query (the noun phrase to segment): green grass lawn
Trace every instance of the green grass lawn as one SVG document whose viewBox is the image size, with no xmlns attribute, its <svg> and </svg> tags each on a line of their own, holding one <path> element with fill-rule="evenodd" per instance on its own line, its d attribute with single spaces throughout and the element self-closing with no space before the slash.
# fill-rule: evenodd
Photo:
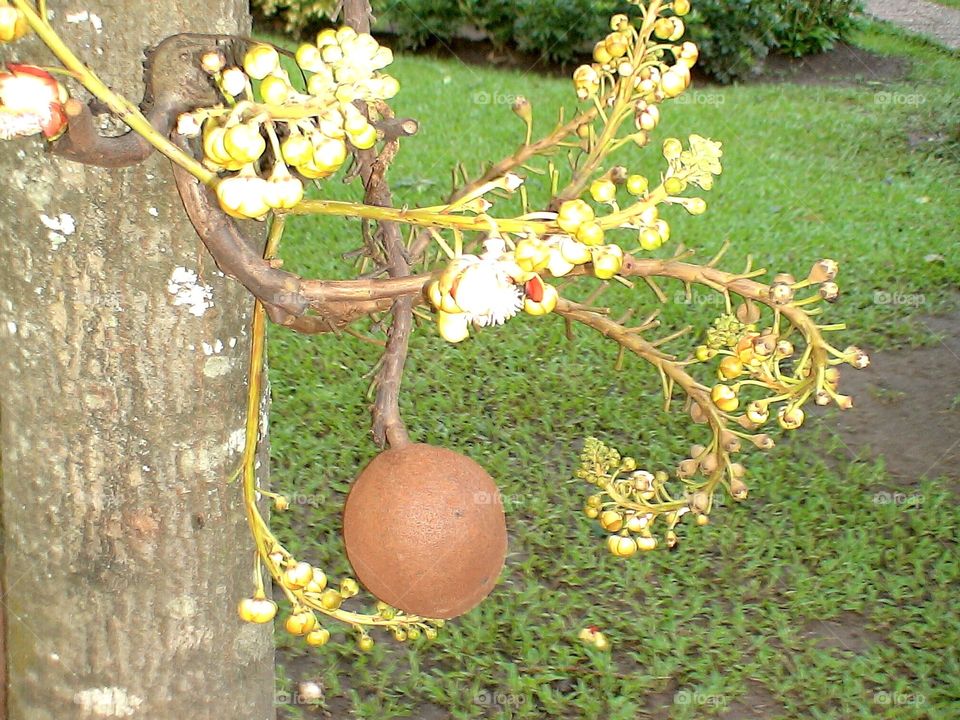
<svg viewBox="0 0 960 720">
<path fill-rule="evenodd" d="M 656 374 L 635 361 L 614 372 L 616 348 L 581 329 L 570 344 L 557 320 L 520 318 L 453 348 L 440 341 L 431 325 L 422 325 L 412 341 L 401 407 L 414 440 L 462 450 L 485 466 L 504 492 L 511 549 L 499 586 L 476 610 L 446 625 L 437 641 L 412 648 L 381 636 L 372 654 L 358 655 L 351 637 L 332 625 L 335 643 L 313 652 L 278 631 L 284 661 L 322 680 L 332 717 L 501 718 L 947 718 L 960 700 L 960 638 L 957 498 L 933 479 L 912 488 L 915 504 L 875 504 L 872 496 L 887 483 L 883 462 L 849 461 L 827 422 L 813 422 L 768 454 L 748 456 L 749 501 L 716 509 L 708 527 L 683 526 L 680 547 L 619 560 L 606 553 L 600 533 L 580 512 L 588 487 L 570 479 L 583 437 L 596 434 L 640 459 L 641 467 L 670 469 L 703 434 L 679 416 L 663 413 Z M 960 61 L 925 44 L 870 28 L 856 38 L 864 48 L 910 57 L 914 70 L 901 84 L 866 81 L 857 87 L 761 85 L 696 89 L 688 102 L 666 104 L 657 138 L 694 132 L 724 141 L 724 172 L 700 219 L 670 213 L 673 237 L 708 258 L 727 240 L 733 244 L 722 265 L 737 270 L 750 253 L 758 265 L 802 275 L 821 256 L 840 260 L 843 300 L 828 315 L 850 325 L 842 341 L 877 348 L 930 342 L 917 316 L 956 307 L 960 201 L 956 123 L 960 113 Z M 370 439 L 367 391 L 378 348 L 347 336 L 304 337 L 273 328 L 269 344 L 273 398 L 271 449 L 273 481 L 280 490 L 310 501 L 273 520 L 293 551 L 337 577 L 349 573 L 339 533 L 342 501 L 352 479 L 376 451 Z M 399 57 L 393 70 L 403 86 L 394 108 L 421 121 L 419 137 L 406 141 L 390 175 L 398 204 L 436 204 L 449 190 L 450 168 L 460 161 L 472 171 L 514 149 L 522 128 L 507 102 L 516 93 L 532 98 L 540 130 L 548 129 L 560 104 L 573 105 L 570 82 L 419 57 Z M 339 254 L 358 245 L 356 222 L 296 220 L 285 237 L 286 267 L 307 276 L 348 277 L 354 270 Z M 717 305 L 695 304 L 665 308 L 667 326 L 707 325 Z M 654 310 L 656 298 L 641 286 L 609 292 L 613 304 Z M 600 625 L 613 645 L 610 653 L 589 650 L 576 639 L 580 628 Z M 878 293 L 924 294 L 921 307 L 877 303 Z M 358 197 L 359 188 L 329 181 L 323 196 Z M 624 158 L 630 167 L 656 168 L 652 151 Z M 935 142 L 911 151 L 906 138 L 940 134 Z M 292 706 L 287 717 L 323 717 L 315 708 Z"/>
<path fill-rule="evenodd" d="M 933 0 L 937 4 L 954 8 L 960 9 L 960 0 Z"/>
</svg>

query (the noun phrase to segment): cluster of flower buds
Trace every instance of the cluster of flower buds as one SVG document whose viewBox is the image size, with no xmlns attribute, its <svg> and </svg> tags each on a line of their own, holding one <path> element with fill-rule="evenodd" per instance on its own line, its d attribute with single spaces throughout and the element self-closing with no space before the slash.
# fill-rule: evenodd
<svg viewBox="0 0 960 720">
<path fill-rule="evenodd" d="M 653 550 L 660 546 L 660 540 L 652 532 L 658 520 L 668 526 L 661 539 L 669 549 L 679 542 L 674 528 L 691 508 L 685 501 L 672 501 L 666 487 L 669 476 L 663 470 L 655 473 L 639 469 L 635 460 L 630 457 L 623 457 L 614 449 L 593 437 L 586 439 L 576 476 L 599 488 L 600 492 L 592 494 L 587 499 L 582 512 L 589 518 L 596 521 L 607 535 L 606 546 L 609 552 L 618 557 L 628 557 L 640 552 Z"/>
<path fill-rule="evenodd" d="M 696 443 L 690 447 L 689 456 L 679 463 L 676 472 L 677 476 L 684 481 L 699 475 L 708 480 L 720 476 L 726 476 L 730 493 L 735 500 L 741 501 L 747 498 L 748 488 L 744 481 L 745 469 L 741 462 L 729 462 L 729 456 L 740 451 L 741 442 L 738 436 L 729 430 L 724 430 L 720 435 L 717 442 L 707 447 Z M 707 524 L 699 517 L 708 515 L 712 502 L 710 495 L 702 488 L 689 494 L 687 503 L 689 510 L 694 512 L 699 524 Z M 767 451 L 774 447 L 774 441 L 767 435 L 758 435 L 752 438 L 754 445 Z"/>
<path fill-rule="evenodd" d="M 220 52 L 207 53 L 201 60 L 202 67 L 215 78 L 230 107 L 224 108 L 203 108 L 180 117 L 177 130 L 187 136 L 202 134 L 205 165 L 218 172 L 235 173 L 221 180 L 216 191 L 224 210 L 237 217 L 261 218 L 271 210 L 288 209 L 302 201 L 303 179 L 316 180 L 330 176 L 344 165 L 351 147 L 360 151 L 373 147 L 379 137 L 376 128 L 356 103 L 374 103 L 394 97 L 400 88 L 395 78 L 379 72 L 393 61 L 393 53 L 370 36 L 347 27 L 320 31 L 315 43 L 301 44 L 295 55 L 297 64 L 307 78 L 305 89 L 295 89 L 275 47 L 264 44 L 253 45 L 245 54 L 241 67 L 229 66 Z"/>
<path fill-rule="evenodd" d="M 623 249 L 618 244 L 604 244 L 604 231 L 596 220 L 595 211 L 585 200 L 575 199 L 564 202 L 560 207 L 556 219 L 557 226 L 568 235 L 555 236 L 555 249 L 563 260 L 571 265 L 564 273 L 552 273 L 557 276 L 565 274 L 575 266 L 591 262 L 595 276 L 604 280 L 613 278 L 621 269 L 624 257 Z M 615 200 L 616 186 L 609 178 L 595 181 L 591 188 L 594 199 L 603 198 L 597 202 L 611 202 Z"/>
<path fill-rule="evenodd" d="M 15 41 L 23 37 L 30 32 L 30 26 L 25 16 L 19 9 L 12 6 L 5 0 L 0 0 L 0 43 L 11 42 Z"/>
<path fill-rule="evenodd" d="M 329 612 L 335 612 L 345 599 L 355 595 L 360 591 L 357 582 L 351 578 L 345 578 L 338 589 L 329 588 L 325 572 L 305 562 L 297 562 L 288 558 L 284 560 L 279 552 L 276 560 L 285 564 L 278 578 L 280 583 L 294 599 L 294 607 L 283 626 L 292 635 L 303 636 L 309 645 L 320 646 L 326 644 L 330 636 L 329 631 L 319 626 L 315 613 L 309 608 L 308 603 Z M 272 622 L 277 613 L 277 605 L 259 592 L 254 597 L 241 600 L 238 606 L 238 614 L 244 621 L 256 623 Z"/>
<path fill-rule="evenodd" d="M 579 198 L 563 202 L 558 209 L 555 220 L 559 238 L 563 238 L 562 256 L 550 270 L 553 275 L 562 276 L 576 265 L 592 262 L 595 276 L 601 279 L 611 279 L 621 270 L 624 256 L 622 247 L 606 242 L 604 226 L 612 223 L 597 215 L 597 210 L 584 199 Z M 700 215 L 707 209 L 703 198 L 679 196 L 691 183 L 703 189 L 712 189 L 715 176 L 722 172 L 722 147 L 720 143 L 694 134 L 690 136 L 688 150 L 678 138 L 667 138 L 663 144 L 663 154 L 668 163 L 660 197 L 666 203 L 681 205 L 691 214 Z M 648 251 L 656 250 L 670 239 L 671 229 L 667 221 L 661 218 L 656 204 L 650 201 L 649 181 L 644 175 L 630 174 L 623 166 L 616 166 L 590 184 L 589 193 L 594 202 L 609 206 L 614 214 L 619 213 L 618 194 L 623 187 L 629 196 L 640 200 L 615 227 L 637 231 L 639 248 Z M 571 266 L 564 269 L 564 262 Z"/>
<path fill-rule="evenodd" d="M 0 140 L 41 134 L 48 140 L 54 140 L 66 130 L 67 116 L 64 106 L 69 97 L 65 88 L 43 69 L 30 65 L 8 64 L 5 70 L 0 71 Z"/>
<path fill-rule="evenodd" d="M 711 388 L 711 401 L 722 413 L 733 413 L 741 407 L 741 390 L 758 386 L 767 388 L 771 394 L 767 397 L 747 402 L 742 416 L 737 419 L 740 425 L 749 430 L 759 428 L 771 418 L 773 405 L 779 405 L 774 416 L 784 430 L 797 430 L 804 422 L 806 416 L 801 406 L 811 397 L 817 405 L 835 404 L 842 409 L 852 408 L 852 399 L 838 392 L 839 369 L 834 366 L 845 363 L 863 369 L 869 364 L 869 357 L 854 345 L 841 352 L 824 343 L 820 347 L 821 358 L 817 359 L 804 351 L 796 362 L 797 349 L 790 338 L 792 326 L 785 333 L 773 325 L 758 331 L 760 310 L 754 302 L 745 302 L 737 307 L 735 315 L 725 314 L 717 318 L 707 333 L 706 341 L 696 349 L 696 359 L 703 362 L 719 356 L 716 372 L 719 382 Z M 829 258 L 816 262 L 805 280 L 799 282 L 787 273 L 777 274 L 767 290 L 767 299 L 773 306 L 802 305 L 821 300 L 832 302 L 840 293 L 835 281 L 838 271 L 838 264 Z M 818 293 L 802 300 L 795 300 L 797 290 L 819 284 Z M 768 441 L 767 436 L 752 436 L 759 448 Z"/>
<path fill-rule="evenodd" d="M 606 85 L 611 88 L 621 78 L 629 82 L 638 104 L 636 110 L 638 130 L 649 131 L 657 125 L 659 114 L 654 106 L 667 98 L 677 97 L 689 87 L 691 81 L 690 70 L 698 58 L 699 52 L 695 43 L 685 42 L 668 46 L 674 60 L 672 64 L 666 63 L 664 50 L 658 47 L 651 54 L 660 61 L 654 64 L 638 64 L 649 38 L 641 36 L 625 14 L 612 16 L 610 23 L 611 32 L 594 46 L 592 63 L 579 66 L 573 73 L 574 88 L 580 101 L 595 98 Z M 690 11 L 690 3 L 682 0 L 672 4 L 673 17 L 661 17 L 653 24 L 652 33 L 656 38 L 671 43 L 678 42 L 685 32 L 685 25 L 680 18 Z M 647 140 L 645 132 L 640 132 L 634 139 L 642 146 Z"/>
</svg>

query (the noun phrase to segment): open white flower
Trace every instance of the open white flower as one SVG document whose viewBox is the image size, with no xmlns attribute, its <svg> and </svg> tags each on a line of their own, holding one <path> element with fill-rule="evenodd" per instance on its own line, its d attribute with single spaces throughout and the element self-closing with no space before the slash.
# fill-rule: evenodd
<svg viewBox="0 0 960 720">
<path fill-rule="evenodd" d="M 520 288 L 514 284 L 500 260 L 478 258 L 461 272 L 450 292 L 457 304 L 477 326 L 500 325 L 518 313 L 522 306 L 522 294 Z"/>
</svg>

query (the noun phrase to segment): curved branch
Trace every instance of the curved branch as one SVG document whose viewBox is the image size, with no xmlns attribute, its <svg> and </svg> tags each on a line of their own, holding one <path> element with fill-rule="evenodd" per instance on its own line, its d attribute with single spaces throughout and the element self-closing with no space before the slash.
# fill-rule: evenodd
<svg viewBox="0 0 960 720">
<path fill-rule="evenodd" d="M 274 267 L 266 261 L 247 243 L 236 224 L 221 208 L 212 191 L 184 169 L 174 165 L 173 170 L 175 181 L 188 217 L 221 271 L 237 280 L 265 305 L 273 321 L 288 325 L 307 311 L 308 303 L 300 291 L 300 277 Z M 186 137 L 173 133 L 173 140 L 182 150 L 190 152 Z"/>
<path fill-rule="evenodd" d="M 686 372 L 681 364 L 658 350 L 656 346 L 609 317 L 560 297 L 555 312 L 562 317 L 582 323 L 608 337 L 654 366 L 660 373 L 681 388 L 692 402 L 696 403 L 704 414 L 714 436 L 713 446 L 727 429 L 726 417 L 713 403 L 708 389 Z M 705 492 L 710 493 L 722 479 L 726 468 L 727 452 L 722 446 L 717 446 L 718 468 L 701 487 Z M 648 505 L 638 505 L 632 509 L 646 511 L 655 510 L 660 512 L 687 505 L 686 500 L 668 504 Z"/>
<path fill-rule="evenodd" d="M 775 309 L 799 329 L 811 345 L 814 360 L 819 363 L 827 358 L 827 346 L 816 324 L 807 314 L 802 307 L 789 303 L 780 305 L 771 300 L 769 293 L 769 286 L 744 277 L 708 266 L 668 260 L 638 259 L 631 255 L 626 255 L 619 274 L 625 277 L 670 277 L 684 282 L 705 285 L 714 289 L 719 287 L 753 301 L 761 303 Z"/>
<path fill-rule="evenodd" d="M 219 94 L 210 77 L 200 66 L 200 55 L 217 48 L 230 51 L 235 39 L 229 37 L 183 33 L 167 37 L 148 52 L 144 68 L 144 96 L 141 105 L 144 109 L 142 117 L 159 137 L 167 138 L 176 123 L 178 116 L 199 106 L 213 104 L 219 101 Z M 102 167 L 117 168 L 138 164 L 151 155 L 156 146 L 145 138 L 141 130 L 131 129 L 123 135 L 109 138 L 99 135 L 90 107 L 72 98 L 66 105 L 69 121 L 66 134 L 51 146 L 50 152 L 73 161 Z M 108 108 L 121 120 L 127 122 L 137 113 L 136 109 L 115 104 Z"/>
</svg>

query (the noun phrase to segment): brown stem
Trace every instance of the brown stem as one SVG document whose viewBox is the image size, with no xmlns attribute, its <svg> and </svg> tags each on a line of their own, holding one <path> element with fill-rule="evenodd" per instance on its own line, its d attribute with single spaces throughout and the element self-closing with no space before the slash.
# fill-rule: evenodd
<svg viewBox="0 0 960 720">
<path fill-rule="evenodd" d="M 375 380 L 377 388 L 376 397 L 372 411 L 374 441 L 382 447 L 387 442 L 393 449 L 408 444 L 410 440 L 399 411 L 399 394 L 413 321 L 413 298 L 403 296 L 395 301 L 392 308 L 393 319 L 382 363 Z M 360 174 L 366 189 L 365 200 L 367 204 L 392 208 L 392 197 L 385 177 L 388 169 L 399 148 L 399 136 L 384 135 L 385 143 L 379 154 L 373 149 L 357 151 L 356 155 Z M 387 262 L 387 269 L 391 278 L 405 278 L 411 274 L 400 230 L 396 223 L 381 220 L 378 224 L 380 240 Z M 370 32 L 371 7 L 368 0 L 344 0 L 344 19 L 357 33 Z M 396 122 L 389 107 L 381 102 L 376 108 L 387 127 Z"/>
<path fill-rule="evenodd" d="M 723 479 L 728 459 L 728 453 L 718 442 L 727 429 L 726 418 L 713 403 L 708 390 L 685 371 L 680 363 L 658 350 L 656 346 L 616 321 L 603 314 L 592 311 L 579 304 L 560 298 L 554 312 L 566 319 L 577 321 L 592 328 L 653 365 L 664 377 L 668 378 L 682 389 L 690 400 L 698 405 L 705 415 L 714 439 L 710 447 L 715 447 L 718 459 L 718 468 L 701 486 L 706 493 L 711 493 Z M 639 511 L 649 510 L 649 506 L 625 503 L 625 505 Z"/>
<path fill-rule="evenodd" d="M 458 189 L 449 197 L 449 202 L 453 202 L 489 182 L 505 175 L 511 171 L 523 165 L 531 158 L 549 151 L 565 138 L 575 132 L 580 125 L 590 122 L 597 116 L 597 108 L 591 108 L 564 124 L 559 126 L 553 132 L 534 143 L 522 146 L 515 154 L 502 159 L 487 170 L 482 176 Z"/>
<path fill-rule="evenodd" d="M 123 135 L 115 137 L 99 136 L 90 107 L 73 98 L 64 105 L 69 120 L 66 133 L 49 148 L 51 153 L 69 160 L 89 165 L 110 168 L 128 167 L 143 162 L 154 150 L 153 146 L 138 133 L 130 131 Z M 171 116 L 159 108 L 155 108 L 147 116 L 150 124 L 160 132 L 166 135 L 171 130 L 176 119 L 176 115 Z"/>
</svg>

